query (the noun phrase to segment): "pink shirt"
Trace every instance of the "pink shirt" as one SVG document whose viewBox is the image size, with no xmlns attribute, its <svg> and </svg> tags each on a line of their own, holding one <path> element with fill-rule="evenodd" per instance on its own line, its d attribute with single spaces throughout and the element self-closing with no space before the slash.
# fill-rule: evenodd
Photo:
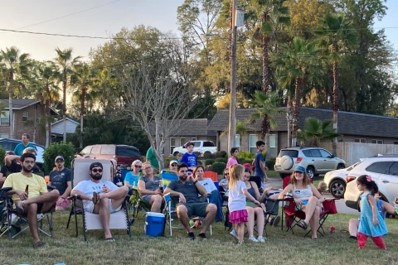
<svg viewBox="0 0 398 265">
<path fill-rule="evenodd" d="M 227 163 L 226 168 L 228 168 L 228 169 L 237 164 L 238 164 L 238 163 L 237 159 L 233 156 L 232 156 L 228 159 Z"/>
</svg>

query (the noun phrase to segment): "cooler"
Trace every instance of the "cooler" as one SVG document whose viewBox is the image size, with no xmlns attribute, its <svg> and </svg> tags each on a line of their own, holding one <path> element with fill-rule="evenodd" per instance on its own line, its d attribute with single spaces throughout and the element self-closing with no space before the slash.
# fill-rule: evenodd
<svg viewBox="0 0 398 265">
<path fill-rule="evenodd" d="M 165 215 L 161 213 L 151 212 L 147 212 L 146 216 L 146 220 L 144 229 L 146 235 L 155 237 L 164 235 L 165 223 Z"/>
</svg>

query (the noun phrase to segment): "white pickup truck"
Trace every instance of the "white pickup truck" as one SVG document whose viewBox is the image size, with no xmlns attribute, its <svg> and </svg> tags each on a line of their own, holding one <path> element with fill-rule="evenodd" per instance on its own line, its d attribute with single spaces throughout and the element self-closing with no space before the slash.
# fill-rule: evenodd
<svg viewBox="0 0 398 265">
<path fill-rule="evenodd" d="M 212 154 L 217 152 L 217 148 L 213 142 L 208 140 L 194 140 L 186 143 L 182 146 L 176 147 L 173 149 L 173 153 L 171 153 L 175 156 L 177 153 L 181 153 L 183 154 L 187 152 L 187 150 L 185 147 L 187 143 L 193 143 L 194 145 L 194 152 L 199 152 L 201 155 L 202 156 L 206 153 L 212 153 Z"/>
</svg>

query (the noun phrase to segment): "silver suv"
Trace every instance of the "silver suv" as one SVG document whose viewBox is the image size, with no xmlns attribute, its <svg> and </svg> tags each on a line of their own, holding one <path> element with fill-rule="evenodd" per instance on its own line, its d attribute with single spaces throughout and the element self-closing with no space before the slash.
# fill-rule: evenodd
<svg viewBox="0 0 398 265">
<path fill-rule="evenodd" d="M 329 172 L 327 171 L 338 169 L 345 168 L 345 161 L 333 155 L 325 149 L 318 147 L 292 147 L 288 148 L 281 149 L 276 159 L 274 169 L 279 172 L 281 176 L 288 175 L 292 173 L 295 166 L 299 165 L 304 167 L 309 177 L 312 178 L 319 174 Z"/>
</svg>

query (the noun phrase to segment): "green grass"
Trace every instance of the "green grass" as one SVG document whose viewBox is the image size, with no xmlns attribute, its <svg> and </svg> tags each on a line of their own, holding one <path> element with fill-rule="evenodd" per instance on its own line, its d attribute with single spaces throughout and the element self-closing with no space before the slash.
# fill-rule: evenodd
<svg viewBox="0 0 398 265">
<path fill-rule="evenodd" d="M 388 247 L 387 251 L 378 250 L 370 240 L 365 250 L 361 251 L 357 249 L 355 240 L 349 239 L 346 231 L 348 221 L 353 215 L 338 214 L 329 217 L 325 224 L 325 229 L 334 224 L 336 228 L 336 233 L 327 233 L 325 237 L 320 237 L 316 240 L 312 240 L 308 237 L 304 237 L 304 231 L 299 228 L 295 229 L 294 234 L 283 231 L 279 228 L 266 226 L 268 241 L 264 244 L 246 243 L 240 246 L 235 244 L 233 240 L 224 229 L 223 224 L 219 223 L 213 225 L 213 235 L 206 241 L 197 240 L 193 241 L 187 240 L 184 230 L 174 230 L 175 234 L 171 237 L 167 236 L 157 238 L 147 237 L 144 233 L 144 216 L 142 212 L 132 227 L 132 238 L 128 237 L 125 231 L 114 231 L 115 243 L 105 242 L 100 231 L 88 231 L 88 241 L 84 242 L 81 229 L 81 216 L 79 216 L 80 233 L 79 237 L 75 237 L 73 223 L 71 228 L 65 230 L 68 212 L 56 212 L 55 217 L 55 230 L 53 238 L 42 236 L 42 240 L 46 242 L 45 247 L 38 249 L 33 249 L 30 235 L 28 231 L 15 239 L 1 238 L 2 246 L 0 253 L 0 264 L 12 264 L 27 263 L 35 265 L 53 264 L 62 261 L 69 265 L 76 264 L 207 264 L 272 264 L 348 264 L 397 264 L 398 256 L 398 219 L 387 220 L 390 233 L 385 238 Z"/>
</svg>

